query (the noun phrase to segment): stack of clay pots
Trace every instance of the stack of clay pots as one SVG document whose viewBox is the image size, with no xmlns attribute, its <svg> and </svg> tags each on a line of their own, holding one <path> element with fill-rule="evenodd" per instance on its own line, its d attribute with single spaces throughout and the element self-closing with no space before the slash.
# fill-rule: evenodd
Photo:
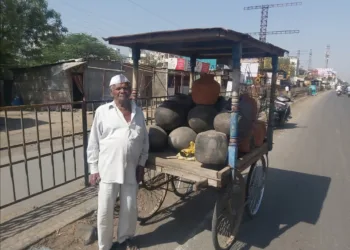
<svg viewBox="0 0 350 250">
<path fill-rule="evenodd" d="M 214 76 L 208 74 L 193 82 L 192 92 L 191 95 L 176 95 L 172 98 L 163 102 L 155 111 L 155 117 L 156 125 L 149 125 L 150 151 L 163 151 L 167 146 L 177 152 L 189 146 L 190 141 L 194 141 L 196 147 L 195 156 L 196 160 L 204 164 L 213 165 L 223 165 L 227 163 L 227 154 L 230 119 L 230 101 L 226 101 L 223 97 L 220 97 L 220 84 L 214 80 Z M 257 115 L 257 106 L 253 99 L 248 96 L 240 96 L 240 109 L 238 131 L 240 144 L 239 148 L 248 153 L 251 148 L 251 143 L 249 141 L 256 139 L 255 145 L 261 143 L 265 136 L 262 136 L 262 124 L 255 122 Z"/>
</svg>

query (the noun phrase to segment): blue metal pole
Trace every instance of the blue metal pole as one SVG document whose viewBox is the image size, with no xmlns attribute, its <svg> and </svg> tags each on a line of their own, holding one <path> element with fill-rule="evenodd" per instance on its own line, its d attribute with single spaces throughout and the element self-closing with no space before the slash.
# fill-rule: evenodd
<svg viewBox="0 0 350 250">
<path fill-rule="evenodd" d="M 230 136 L 228 150 L 228 163 L 232 170 L 235 168 L 237 159 L 238 145 L 238 133 L 237 124 L 238 126 L 239 97 L 240 79 L 241 73 L 240 69 L 241 67 L 242 47 L 241 43 L 234 43 L 232 49 L 232 99 L 230 127 Z M 232 177 L 234 180 L 234 171 L 232 171 Z"/>
<path fill-rule="evenodd" d="M 271 151 L 273 147 L 273 128 L 272 124 L 273 118 L 274 106 L 276 87 L 277 78 L 278 64 L 278 56 L 273 56 L 272 59 L 272 73 L 271 90 L 270 101 L 269 114 L 268 129 L 267 134 L 268 132 L 268 150 Z"/>
</svg>

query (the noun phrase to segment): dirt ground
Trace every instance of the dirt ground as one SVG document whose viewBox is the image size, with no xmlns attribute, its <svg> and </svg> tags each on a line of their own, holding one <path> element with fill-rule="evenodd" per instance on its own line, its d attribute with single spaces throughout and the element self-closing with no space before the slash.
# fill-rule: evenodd
<svg viewBox="0 0 350 250">
<path fill-rule="evenodd" d="M 88 246 L 84 246 L 83 241 L 77 237 L 76 238 L 76 233 L 78 224 L 82 224 L 95 225 L 95 221 L 91 216 L 80 220 L 75 223 L 68 225 L 55 233 L 42 240 L 33 246 L 35 250 L 35 248 L 46 247 L 52 250 L 79 250 L 83 249 L 88 250 L 94 250 L 98 249 L 97 242 Z M 117 218 L 115 220 L 115 226 L 118 222 Z"/>
<path fill-rule="evenodd" d="M 52 111 L 50 112 L 51 122 L 49 122 L 49 116 L 47 111 L 43 112 L 38 112 L 38 119 L 36 123 L 35 112 L 31 111 L 23 111 L 23 123 L 25 138 L 25 142 L 37 141 L 37 135 L 36 124 L 38 124 L 39 136 L 40 139 L 45 139 L 50 138 L 50 127 L 52 128 L 52 137 L 58 137 L 62 135 L 62 129 L 63 131 L 63 135 L 70 135 L 73 131 L 72 125 L 74 124 L 74 133 L 82 132 L 82 114 L 81 110 L 77 110 L 72 113 L 69 111 L 62 112 L 62 123 L 61 120 L 61 116 L 60 112 Z M 23 142 L 21 120 L 21 116 L 20 111 L 7 111 L 7 119 L 10 141 L 10 145 L 15 145 Z M 7 147 L 7 140 L 5 128 L 5 115 L 3 110 L 0 114 L 0 126 L 1 130 L 0 132 L 1 148 Z M 92 122 L 92 112 L 88 112 L 87 119 L 88 123 L 88 127 L 90 127 Z"/>
</svg>

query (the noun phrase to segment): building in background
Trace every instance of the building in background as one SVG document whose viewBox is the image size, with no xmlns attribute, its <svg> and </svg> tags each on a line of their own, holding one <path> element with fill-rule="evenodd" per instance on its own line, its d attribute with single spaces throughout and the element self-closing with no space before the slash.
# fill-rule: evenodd
<svg viewBox="0 0 350 250">
<path fill-rule="evenodd" d="M 299 74 L 300 63 L 298 57 L 291 57 L 293 56 L 289 57 L 290 63 L 294 68 L 295 69 L 294 72 L 294 76 L 298 76 Z"/>
<path fill-rule="evenodd" d="M 176 55 L 165 53 L 157 52 L 145 50 L 141 50 L 139 64 L 146 64 L 154 67 L 163 68 L 167 68 L 167 65 L 168 59 L 175 58 L 179 58 L 181 57 Z M 127 63 L 133 64 L 132 55 L 132 51 L 130 48 L 128 57 L 126 60 Z"/>
<path fill-rule="evenodd" d="M 69 103 L 72 102 L 82 101 L 84 93 L 83 76 L 87 66 L 87 62 L 81 59 L 75 59 L 77 60 L 72 60 L 32 67 L 20 68 L 12 68 L 13 76 L 13 83 L 11 99 L 16 96 L 20 97 L 25 105 L 32 104 L 41 104 L 65 102 Z M 69 109 L 72 106 L 67 105 Z"/>
</svg>

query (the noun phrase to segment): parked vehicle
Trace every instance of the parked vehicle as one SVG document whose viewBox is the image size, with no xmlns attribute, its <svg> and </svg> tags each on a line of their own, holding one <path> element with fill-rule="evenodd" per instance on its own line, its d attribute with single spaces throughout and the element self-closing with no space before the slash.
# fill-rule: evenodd
<svg viewBox="0 0 350 250">
<path fill-rule="evenodd" d="M 274 116 L 273 125 L 276 126 L 283 126 L 291 117 L 291 108 L 289 102 L 293 102 L 292 101 L 289 97 L 285 96 L 278 96 L 277 98 L 276 96 L 275 105 Z"/>
<path fill-rule="evenodd" d="M 346 95 L 347 93 L 348 95 L 347 87 L 345 86 L 343 86 L 342 90 L 342 94 Z"/>
</svg>

